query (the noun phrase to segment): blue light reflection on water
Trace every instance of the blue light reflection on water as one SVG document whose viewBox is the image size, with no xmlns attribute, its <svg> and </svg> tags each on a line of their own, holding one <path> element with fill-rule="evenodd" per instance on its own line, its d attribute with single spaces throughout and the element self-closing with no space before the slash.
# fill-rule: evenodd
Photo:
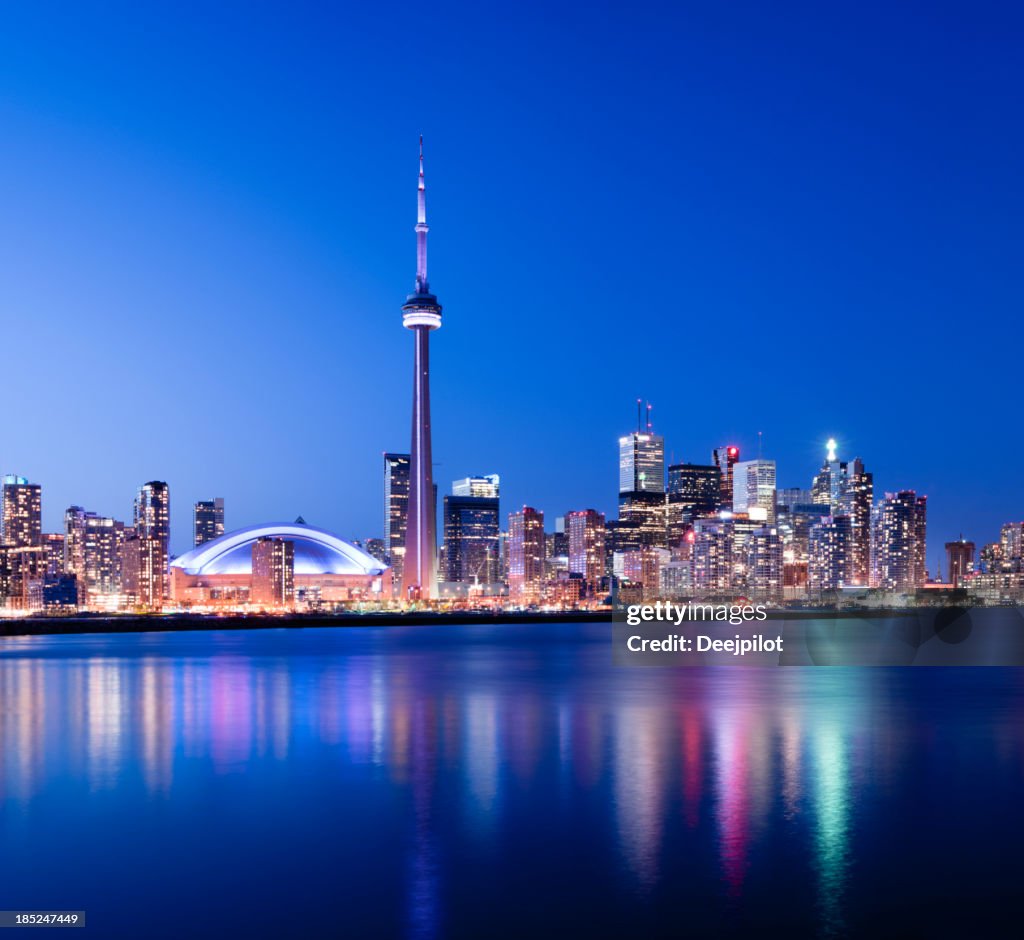
<svg viewBox="0 0 1024 940">
<path fill-rule="evenodd" d="M 1024 764 L 1024 679 L 1012 669 L 624 669 L 612 667 L 607 626 L 540 625 L 293 630 L 8 639 L 0 642 L 0 907 L 85 908 L 97 936 L 215 935 L 481 936 L 511 936 L 573 930 L 674 933 L 682 923 L 698 930 L 768 927 L 834 936 L 883 924 L 952 929 L 959 921 L 958 898 L 981 898 L 990 912 L 1022 873 L 1011 847 L 1024 833 L 1018 798 Z M 140 915 L 153 909 L 167 914 L 140 933 Z"/>
</svg>

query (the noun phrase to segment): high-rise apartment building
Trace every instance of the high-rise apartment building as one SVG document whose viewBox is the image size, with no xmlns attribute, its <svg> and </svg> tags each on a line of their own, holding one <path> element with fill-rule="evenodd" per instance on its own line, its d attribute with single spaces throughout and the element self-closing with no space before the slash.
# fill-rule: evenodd
<svg viewBox="0 0 1024 940">
<path fill-rule="evenodd" d="M 216 498 L 212 500 L 199 501 L 194 504 L 193 520 L 194 526 L 194 546 L 198 547 L 223 535 L 225 531 L 224 516 L 224 498 Z"/>
<path fill-rule="evenodd" d="M 48 575 L 63 575 L 65 571 L 65 535 L 61 533 L 44 533 L 42 537 L 42 545 L 45 549 L 47 562 L 46 569 Z"/>
<path fill-rule="evenodd" d="M 872 536 L 871 515 L 873 500 L 873 476 L 865 471 L 863 462 L 860 457 L 848 462 L 837 459 L 837 442 L 831 438 L 827 444 L 827 454 L 821 469 L 812 482 L 811 499 L 814 504 L 827 506 L 830 516 L 846 515 L 850 520 L 848 567 L 844 582 L 847 586 L 854 585 L 867 586 L 871 581 L 871 542 Z"/>
<path fill-rule="evenodd" d="M 749 595 L 757 600 L 772 603 L 781 601 L 783 596 L 784 554 L 782 538 L 774 527 L 762 527 L 751 532 L 748 537 L 746 546 L 747 558 L 747 587 Z"/>
<path fill-rule="evenodd" d="M 1001 528 L 999 544 L 1002 561 L 1003 572 L 1018 573 L 1024 570 L 1024 522 L 1005 523 Z"/>
<path fill-rule="evenodd" d="M 0 548 L 0 606 L 29 611 L 40 609 L 39 593 L 43 581 L 47 574 L 48 557 L 46 548 L 41 545 L 7 545 Z"/>
<path fill-rule="evenodd" d="M 396 589 L 401 588 L 405 550 L 410 478 L 410 458 L 408 454 L 384 453 L 384 538 L 387 563 L 391 566 L 393 581 Z"/>
<path fill-rule="evenodd" d="M 88 595 L 108 596 L 120 593 L 122 588 L 123 552 L 125 537 L 125 528 L 122 522 L 89 512 L 78 506 L 71 506 L 65 513 L 65 569 L 68 574 L 74 574 Z"/>
<path fill-rule="evenodd" d="M 925 582 L 926 503 L 927 497 L 923 496 L 918 497 L 913 489 L 887 494 L 880 505 L 877 517 L 878 534 L 877 547 L 877 565 L 879 586 L 888 591 L 902 593 L 911 593 Z"/>
<path fill-rule="evenodd" d="M 273 537 L 262 537 L 252 544 L 252 567 L 250 597 L 250 603 L 255 606 L 279 609 L 287 608 L 293 605 L 295 592 L 294 583 L 294 553 L 295 543 L 291 540 Z"/>
<path fill-rule="evenodd" d="M 42 544 L 41 487 L 37 484 L 30 484 L 26 478 L 15 476 L 5 476 L 3 480 L 2 495 L 2 545 L 18 548 L 36 547 Z"/>
<path fill-rule="evenodd" d="M 603 514 L 591 509 L 567 513 L 566 519 L 569 547 L 569 574 L 581 576 L 590 589 L 594 591 L 606 574 L 605 546 L 605 518 Z"/>
<path fill-rule="evenodd" d="M 852 462 L 844 465 L 843 483 L 839 498 L 839 512 L 850 519 L 850 533 L 848 585 L 868 586 L 870 582 L 871 530 L 871 510 L 873 502 L 873 475 L 865 471 L 863 461 L 856 457 Z"/>
<path fill-rule="evenodd" d="M 642 587 L 641 595 L 644 601 L 652 601 L 661 597 L 661 570 L 663 565 L 668 563 L 670 553 L 664 549 L 649 547 L 616 554 L 614 572 L 616 576 L 628 582 Z"/>
<path fill-rule="evenodd" d="M 158 536 L 133 534 L 123 543 L 122 572 L 122 591 L 130 605 L 148 611 L 157 611 L 161 609 L 168 592 L 168 560 L 165 540 Z"/>
<path fill-rule="evenodd" d="M 170 504 L 168 483 L 160 481 L 150 481 L 138 489 L 134 505 L 134 530 L 139 537 L 154 538 L 162 542 L 166 552 L 169 547 L 170 525 Z"/>
<path fill-rule="evenodd" d="M 510 596 L 515 599 L 526 600 L 540 599 L 546 575 L 546 542 L 543 513 L 531 507 L 524 507 L 521 511 L 509 514 L 508 543 L 508 579 Z"/>
<path fill-rule="evenodd" d="M 808 557 L 808 588 L 812 595 L 819 596 L 825 592 L 834 592 L 853 584 L 853 533 L 851 517 L 844 515 L 826 517 L 810 529 Z"/>
<path fill-rule="evenodd" d="M 692 567 L 692 583 L 695 594 L 699 597 L 724 596 L 733 593 L 734 567 L 734 528 L 732 520 L 711 518 L 705 518 L 694 521 L 691 563 Z"/>
<path fill-rule="evenodd" d="M 140 577 L 149 577 L 150 583 L 146 585 L 133 585 L 130 593 L 135 597 L 137 605 L 147 608 L 155 608 L 161 606 L 151 599 L 168 597 L 169 586 L 170 534 L 170 500 L 168 483 L 161 481 L 151 481 L 138 488 L 134 506 L 134 529 L 133 538 L 138 540 L 138 544 L 132 546 L 131 553 L 139 556 L 137 568 Z M 150 540 L 159 543 L 157 549 L 149 545 Z M 125 557 L 127 562 L 129 552 L 126 540 Z M 133 573 L 136 569 L 134 556 L 132 561 Z"/>
</svg>

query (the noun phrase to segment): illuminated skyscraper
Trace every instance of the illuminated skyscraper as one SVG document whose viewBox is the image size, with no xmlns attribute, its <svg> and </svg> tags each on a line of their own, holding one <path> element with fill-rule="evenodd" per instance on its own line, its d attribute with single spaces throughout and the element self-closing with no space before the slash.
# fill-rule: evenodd
<svg viewBox="0 0 1024 940">
<path fill-rule="evenodd" d="M 653 493 L 665 493 L 664 440 L 662 436 L 654 434 L 649 428 L 645 431 L 638 430 L 619 438 L 619 495 L 636 492 Z"/>
<path fill-rule="evenodd" d="M 390 565 L 395 589 L 400 591 L 403 581 L 404 561 L 407 529 L 410 474 L 410 458 L 409 454 L 384 453 L 384 526 L 385 560 Z"/>
<path fill-rule="evenodd" d="M 509 568 L 509 593 L 512 598 L 529 600 L 541 597 L 545 576 L 545 547 L 544 514 L 530 507 L 524 507 L 521 511 L 509 514 L 508 546 Z"/>
<path fill-rule="evenodd" d="M 880 505 L 876 523 L 878 527 L 877 560 L 879 586 L 888 591 L 910 594 L 925 582 L 926 496 L 918 497 L 912 489 L 895 493 L 887 493 Z"/>
<path fill-rule="evenodd" d="M 23 610 L 36 610 L 41 608 L 40 592 L 42 583 L 47 574 L 48 557 L 46 548 L 41 545 L 9 545 L 0 548 L 0 605 Z"/>
<path fill-rule="evenodd" d="M 499 513 L 498 476 L 474 478 L 481 484 L 477 489 L 494 495 L 452 495 L 444 497 L 444 581 L 471 584 L 488 584 L 498 581 L 500 520 Z M 465 493 L 474 489 L 465 481 L 455 481 L 455 485 Z"/>
<path fill-rule="evenodd" d="M 1003 572 L 1017 573 L 1024 569 L 1024 522 L 1005 523 L 1001 528 L 999 545 L 1002 561 Z"/>
<path fill-rule="evenodd" d="M 732 507 L 734 512 L 746 512 L 754 519 L 764 522 L 774 523 L 776 506 L 776 465 L 774 460 L 759 459 L 737 462 L 733 469 L 733 494 Z"/>
<path fill-rule="evenodd" d="M 812 481 L 811 496 L 813 503 L 827 507 L 832 516 L 847 516 L 850 520 L 850 529 L 846 560 L 848 564 L 844 585 L 869 585 L 871 572 L 871 509 L 873 501 L 873 475 L 865 471 L 863 462 L 859 457 L 850 462 L 838 460 L 837 443 L 834 438 L 828 440 L 826 457 L 821 469 Z"/>
<path fill-rule="evenodd" d="M 717 514 L 721 498 L 721 475 L 718 467 L 709 465 L 675 464 L 668 468 L 668 494 L 667 521 L 669 544 L 674 548 L 681 544 L 695 519 Z"/>
<path fill-rule="evenodd" d="M 641 426 L 641 403 L 638 399 L 638 430 L 619 438 L 619 509 L 614 551 L 631 548 L 664 547 L 668 545 L 667 519 L 667 504 L 665 486 L 664 439 L 652 431 L 649 418 L 649 404 L 646 428 Z"/>
<path fill-rule="evenodd" d="M 569 573 L 581 576 L 592 590 L 594 589 L 605 575 L 605 515 L 591 509 L 567 513 L 566 519 L 569 547 Z"/>
<path fill-rule="evenodd" d="M 846 467 L 843 490 L 840 496 L 840 512 L 850 518 L 851 530 L 850 536 L 849 585 L 866 586 L 870 583 L 871 509 L 873 502 L 873 475 L 865 471 L 862 459 L 856 458 Z"/>
<path fill-rule="evenodd" d="M 157 611 L 162 607 L 168 592 L 168 560 L 166 542 L 159 536 L 134 534 L 125 540 L 123 547 L 122 576 L 122 590 L 131 606 L 150 611 Z"/>
<path fill-rule="evenodd" d="M 36 547 L 42 545 L 41 502 L 41 487 L 37 484 L 30 484 L 25 478 L 16 476 L 5 476 L 3 480 L 2 503 L 2 544 L 17 548 Z"/>
<path fill-rule="evenodd" d="M 435 598 L 436 594 L 436 509 L 432 471 L 431 427 L 429 385 L 429 333 L 440 327 L 442 308 L 435 295 L 430 292 L 427 274 L 427 232 L 422 137 L 420 142 L 417 222 L 415 228 L 417 239 L 417 269 L 414 292 L 408 296 L 403 308 L 403 325 L 414 332 L 414 368 L 410 478 L 405 553 L 403 566 L 402 597 L 408 600 Z"/>
<path fill-rule="evenodd" d="M 138 488 L 134 506 L 134 526 L 136 534 L 140 537 L 156 538 L 164 543 L 165 553 L 169 547 L 170 508 L 168 483 L 159 481 L 151 481 Z"/>
<path fill-rule="evenodd" d="M 121 593 L 123 565 L 123 550 L 125 538 L 124 524 L 111 518 L 101 517 L 78 506 L 71 506 L 65 513 L 65 569 L 68 574 L 74 574 L 88 595 L 103 596 Z"/>
<path fill-rule="evenodd" d="M 813 595 L 819 596 L 824 592 L 833 592 L 853 584 L 852 522 L 848 515 L 825 516 L 827 517 L 810 528 L 808 550 L 808 588 Z"/>
<path fill-rule="evenodd" d="M 713 463 L 720 471 L 720 490 L 719 509 L 731 512 L 732 508 L 734 481 L 734 467 L 739 461 L 739 448 L 733 445 L 723 445 L 712 451 Z"/>
<path fill-rule="evenodd" d="M 224 518 L 224 498 L 216 498 L 212 500 L 196 502 L 194 506 L 194 546 L 197 547 L 223 535 L 225 531 Z"/>
<path fill-rule="evenodd" d="M 294 599 L 294 541 L 273 537 L 262 537 L 252 544 L 252 563 L 250 603 L 259 607 L 284 608 L 292 606 Z"/>
<path fill-rule="evenodd" d="M 149 609 L 158 608 L 169 591 L 168 565 L 169 561 L 170 511 L 169 488 L 167 482 L 151 481 L 138 488 L 134 507 L 134 531 L 131 538 L 126 540 L 124 550 L 125 568 L 124 589 L 137 605 Z M 135 577 L 147 579 L 146 583 L 131 581 Z"/>
<path fill-rule="evenodd" d="M 728 595 L 732 593 L 734 568 L 733 559 L 734 537 L 732 520 L 705 518 L 694 521 L 691 564 L 692 568 L 692 584 L 697 597 Z"/>
<path fill-rule="evenodd" d="M 839 498 L 842 487 L 842 477 L 846 467 L 838 460 L 836 452 L 837 443 L 834 439 L 830 438 L 826 445 L 827 449 L 826 457 L 821 469 L 812 481 L 811 498 L 813 503 L 828 505 L 833 511 L 838 511 Z"/>
</svg>

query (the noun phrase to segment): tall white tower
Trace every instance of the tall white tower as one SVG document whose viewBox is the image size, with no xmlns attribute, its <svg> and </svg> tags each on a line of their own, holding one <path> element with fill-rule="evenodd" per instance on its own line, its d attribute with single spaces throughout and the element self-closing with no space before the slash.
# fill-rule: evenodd
<svg viewBox="0 0 1024 940">
<path fill-rule="evenodd" d="M 405 600 L 426 600 L 436 597 L 436 512 L 432 474 L 431 428 L 429 386 L 429 333 L 440 327 L 442 307 L 429 289 L 427 274 L 427 232 L 423 159 L 423 140 L 420 136 L 417 222 L 415 228 L 417 244 L 417 268 L 414 292 L 408 296 L 403 307 L 403 325 L 414 332 L 414 360 L 412 434 L 410 452 L 410 472 L 405 554 L 402 581 L 402 595 Z"/>
</svg>

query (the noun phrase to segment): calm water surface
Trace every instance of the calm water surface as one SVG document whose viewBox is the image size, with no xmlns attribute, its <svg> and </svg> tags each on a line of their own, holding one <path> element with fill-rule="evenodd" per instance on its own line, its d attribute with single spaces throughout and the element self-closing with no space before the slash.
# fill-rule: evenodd
<svg viewBox="0 0 1024 940">
<path fill-rule="evenodd" d="M 331 629 L 0 639 L 0 908 L 86 909 L 94 937 L 398 937 L 677 936 L 725 931 L 817 936 L 861 934 L 1009 935 L 1004 916 L 1024 877 L 1024 671 L 1009 669 L 624 669 L 611 666 L 609 626 L 547 625 Z"/>
</svg>

